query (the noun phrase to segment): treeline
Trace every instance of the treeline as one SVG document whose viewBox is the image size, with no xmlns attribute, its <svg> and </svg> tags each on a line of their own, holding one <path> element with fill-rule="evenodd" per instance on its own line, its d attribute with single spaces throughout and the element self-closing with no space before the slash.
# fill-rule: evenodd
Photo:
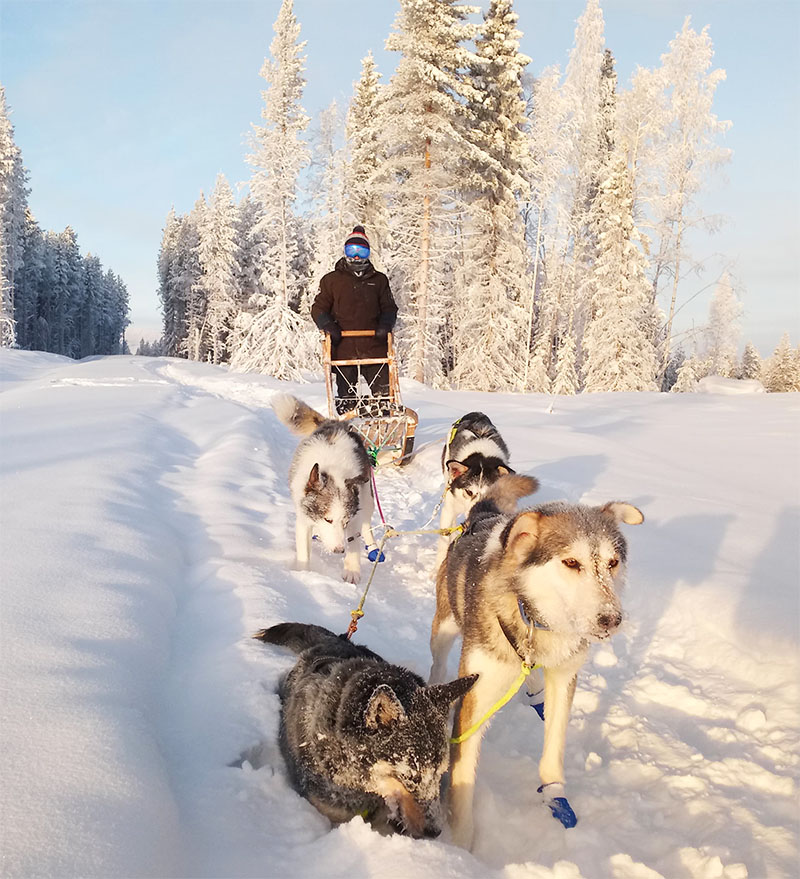
<svg viewBox="0 0 800 879">
<path fill-rule="evenodd" d="M 4 88 L 0 87 L 0 227 L 3 236 L 0 245 L 0 346 L 46 351 L 77 358 L 93 355 L 128 353 L 123 335 L 128 322 L 128 294 L 124 282 L 110 270 L 106 270 L 95 255 L 81 255 L 74 230 L 68 226 L 62 233 L 46 232 L 41 229 L 28 208 L 27 176 L 6 108 Z"/>
<path fill-rule="evenodd" d="M 344 118 L 335 105 L 322 113 L 312 134 L 302 105 L 305 59 L 291 0 L 283 0 L 262 75 L 266 82 L 261 124 L 252 126 L 249 193 L 238 205 L 224 178 L 185 215 L 169 214 L 159 257 L 160 292 L 164 315 L 164 349 L 171 354 L 297 379 L 318 365 L 318 338 L 307 312 L 321 276 L 332 268 L 355 221 L 367 226 L 377 266 L 388 273 L 400 311 L 396 334 L 404 373 L 431 386 L 493 391 L 581 392 L 671 389 L 687 359 L 701 373 L 705 362 L 722 363 L 738 345 L 738 314 L 733 307 L 721 312 L 684 352 L 673 322 L 686 288 L 680 281 L 701 267 L 690 251 L 700 228 L 714 225 L 702 206 L 703 187 L 731 152 L 719 143 L 729 125 L 713 113 L 714 94 L 726 75 L 712 67 L 713 47 L 707 28 L 697 33 L 687 18 L 654 69 L 638 68 L 628 88 L 619 90 L 613 54 L 605 44 L 603 15 L 598 0 L 588 0 L 564 73 L 552 67 L 535 79 L 526 72 L 532 60 L 523 55 L 512 0 L 491 0 L 479 24 L 471 21 L 471 9 L 448 0 L 403 0 L 386 47 L 398 53 L 397 67 L 385 85 L 369 54 Z"/>
</svg>

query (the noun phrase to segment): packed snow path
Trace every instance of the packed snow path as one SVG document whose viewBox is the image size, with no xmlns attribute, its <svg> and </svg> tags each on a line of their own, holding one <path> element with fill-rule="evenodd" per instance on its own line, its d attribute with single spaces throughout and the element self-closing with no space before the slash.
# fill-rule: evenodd
<svg viewBox="0 0 800 879">
<path fill-rule="evenodd" d="M 516 699 L 496 718 L 485 739 L 478 780 L 476 850 L 470 855 L 446 843 L 375 835 L 359 818 L 336 830 L 288 787 L 276 740 L 279 704 L 274 685 L 293 659 L 248 638 L 257 628 L 284 620 L 310 621 L 343 632 L 361 591 L 339 580 L 340 559 L 317 555 L 312 572 L 293 572 L 293 515 L 285 474 L 296 442 L 268 408 L 273 392 L 286 389 L 322 409 L 322 385 L 294 385 L 176 360 L 120 357 L 71 361 L 50 355 L 0 350 L 3 716 L 2 875 L 10 877 L 412 877 L 576 877 L 733 879 L 795 876 L 798 860 L 798 461 L 796 453 L 799 395 L 596 395 L 573 398 L 435 392 L 408 382 L 405 400 L 420 412 L 416 459 L 406 468 L 377 471 L 383 512 L 396 528 L 418 528 L 428 519 L 442 490 L 438 456 L 450 422 L 471 409 L 489 413 L 507 440 L 516 470 L 535 474 L 543 482 L 535 502 L 631 500 L 646 513 L 645 525 L 627 530 L 631 559 L 624 631 L 595 650 L 580 679 L 567 741 L 567 790 L 580 824 L 565 832 L 535 794 L 543 725 L 530 707 Z M 394 539 L 376 576 L 356 638 L 388 658 L 428 675 L 434 537 Z"/>
</svg>

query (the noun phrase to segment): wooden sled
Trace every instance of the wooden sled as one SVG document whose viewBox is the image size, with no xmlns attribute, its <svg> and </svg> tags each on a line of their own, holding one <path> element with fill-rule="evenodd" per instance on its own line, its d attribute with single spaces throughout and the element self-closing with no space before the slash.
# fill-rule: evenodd
<svg viewBox="0 0 800 879">
<path fill-rule="evenodd" d="M 361 435 L 370 456 L 378 464 L 393 463 L 402 465 L 408 462 L 413 449 L 415 432 L 419 415 L 413 410 L 404 406 L 401 398 L 397 363 L 394 351 L 392 333 L 387 336 L 387 356 L 383 358 L 332 360 L 332 348 L 330 336 L 323 333 L 323 357 L 328 405 L 329 418 L 350 421 Z M 360 371 L 355 407 L 342 414 L 337 413 L 333 379 L 333 374 L 338 366 L 362 366 L 374 364 L 387 364 L 389 373 L 389 396 L 376 396 L 363 392 Z M 342 331 L 342 337 L 363 337 L 374 336 L 375 330 Z"/>
</svg>

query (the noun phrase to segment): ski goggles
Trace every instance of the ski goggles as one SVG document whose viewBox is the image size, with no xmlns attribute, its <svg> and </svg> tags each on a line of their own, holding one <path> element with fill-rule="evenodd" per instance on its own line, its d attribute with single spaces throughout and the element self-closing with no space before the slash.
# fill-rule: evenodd
<svg viewBox="0 0 800 879">
<path fill-rule="evenodd" d="M 367 246 L 359 244 L 346 244 L 344 248 L 345 256 L 350 259 L 358 258 L 365 260 L 369 258 L 370 254 L 370 248 Z"/>
</svg>

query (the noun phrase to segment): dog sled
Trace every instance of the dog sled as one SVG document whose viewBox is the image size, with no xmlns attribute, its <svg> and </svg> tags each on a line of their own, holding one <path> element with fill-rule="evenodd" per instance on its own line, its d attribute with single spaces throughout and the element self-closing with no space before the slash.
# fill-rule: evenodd
<svg viewBox="0 0 800 879">
<path fill-rule="evenodd" d="M 323 363 L 325 374 L 329 418 L 349 421 L 362 437 L 369 454 L 375 464 L 393 463 L 402 465 L 408 461 L 413 449 L 418 416 L 415 411 L 403 405 L 400 390 L 398 368 L 394 351 L 392 333 L 387 336 L 387 356 L 383 358 L 333 360 L 330 335 L 323 334 Z M 355 385 L 355 406 L 341 414 L 337 409 L 333 381 L 334 373 L 341 366 L 358 366 L 358 379 Z M 387 364 L 389 376 L 389 389 L 387 395 L 374 395 L 360 366 Z M 342 337 L 365 337 L 374 336 L 375 330 L 351 330 L 342 332 Z"/>
</svg>

